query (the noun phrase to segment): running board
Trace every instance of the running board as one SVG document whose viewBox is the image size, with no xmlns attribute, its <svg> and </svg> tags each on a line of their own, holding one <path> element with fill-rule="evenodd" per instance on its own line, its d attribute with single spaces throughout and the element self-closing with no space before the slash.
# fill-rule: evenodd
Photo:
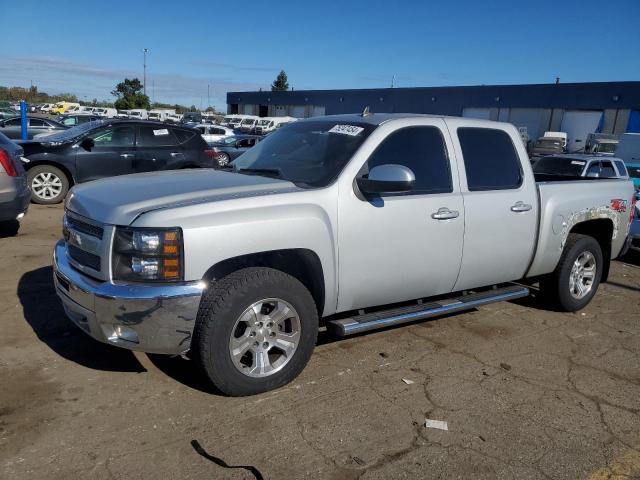
<svg viewBox="0 0 640 480">
<path fill-rule="evenodd" d="M 506 301 L 529 296 L 529 289 L 518 285 L 510 285 L 508 286 L 460 296 L 448 298 L 429 303 L 425 303 L 358 315 L 352 317 L 328 321 L 327 327 L 339 336 L 346 336 L 367 331 L 410 322 L 450 313 L 467 310 L 480 306 L 501 301 Z"/>
</svg>

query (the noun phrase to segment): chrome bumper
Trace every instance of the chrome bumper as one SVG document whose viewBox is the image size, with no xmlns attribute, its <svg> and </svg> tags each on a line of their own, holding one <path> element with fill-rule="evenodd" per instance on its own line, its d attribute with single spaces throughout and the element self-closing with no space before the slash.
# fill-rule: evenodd
<svg viewBox="0 0 640 480">
<path fill-rule="evenodd" d="M 66 314 L 80 328 L 96 340 L 128 349 L 151 353 L 180 354 L 189 350 L 193 331 L 201 297 L 205 286 L 203 282 L 196 282 L 171 285 L 152 285 L 118 284 L 97 281 L 77 271 L 68 263 L 66 243 L 61 239 L 54 248 L 53 260 L 54 282 L 57 294 L 62 301 Z"/>
</svg>

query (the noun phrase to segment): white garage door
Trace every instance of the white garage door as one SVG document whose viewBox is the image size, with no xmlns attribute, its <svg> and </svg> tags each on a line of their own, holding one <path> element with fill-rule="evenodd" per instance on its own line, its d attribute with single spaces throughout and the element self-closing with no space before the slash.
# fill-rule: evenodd
<svg viewBox="0 0 640 480">
<path fill-rule="evenodd" d="M 511 108 L 509 114 L 508 122 L 511 123 L 517 127 L 526 127 L 528 136 L 531 141 L 533 141 L 542 136 L 547 128 L 547 124 L 543 123 L 545 119 L 548 121 L 548 115 L 545 115 L 545 109 L 521 108 Z"/>
<path fill-rule="evenodd" d="M 464 117 L 481 119 L 490 120 L 490 109 L 486 108 L 464 108 L 462 116 Z"/>
<path fill-rule="evenodd" d="M 290 106 L 290 116 L 292 116 L 296 118 L 304 118 L 305 116 L 305 106 L 303 105 L 298 105 L 294 106 Z"/>
<path fill-rule="evenodd" d="M 325 115 L 325 106 L 313 106 L 311 116 L 313 117 L 317 116 L 321 116 Z"/>
<path fill-rule="evenodd" d="M 565 111 L 563 117 L 561 125 L 561 131 L 566 132 L 568 137 L 568 141 L 567 148 L 569 152 L 583 150 L 588 134 L 596 131 L 603 113 L 600 111 Z"/>
</svg>

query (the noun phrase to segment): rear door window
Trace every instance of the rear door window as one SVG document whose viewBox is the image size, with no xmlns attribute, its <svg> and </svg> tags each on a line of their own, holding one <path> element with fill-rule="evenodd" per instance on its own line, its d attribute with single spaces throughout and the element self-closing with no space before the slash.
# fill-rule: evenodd
<svg viewBox="0 0 640 480">
<path fill-rule="evenodd" d="M 520 159 L 510 136 L 507 132 L 497 129 L 470 127 L 460 127 L 457 131 L 462 151 L 466 173 L 468 191 L 515 189 L 520 187 L 523 179 Z"/>
<path fill-rule="evenodd" d="M 614 161 L 614 163 L 617 168 L 618 172 L 620 176 L 627 176 L 628 174 L 625 166 L 623 162 L 621 161 Z"/>
<path fill-rule="evenodd" d="M 105 128 L 101 128 L 87 136 L 93 139 L 96 146 L 109 147 L 131 147 L 134 145 L 135 131 L 134 127 L 130 125 L 113 125 Z"/>
<path fill-rule="evenodd" d="M 195 132 L 185 130 L 181 129 L 170 129 L 176 137 L 178 141 L 179 144 L 183 144 L 191 139 L 195 136 Z"/>
<path fill-rule="evenodd" d="M 616 177 L 616 173 L 611 162 L 609 161 L 602 161 L 600 178 L 601 177 L 606 178 L 614 178 Z"/>
<path fill-rule="evenodd" d="M 137 147 L 154 147 L 173 146 L 179 144 L 178 140 L 173 134 L 172 129 L 155 126 L 142 126 L 138 128 L 138 137 L 136 143 Z"/>
<path fill-rule="evenodd" d="M 452 184 L 448 154 L 445 145 L 443 136 L 439 128 L 432 126 L 417 126 L 399 129 L 393 132 L 381 143 L 369 158 L 368 163 L 369 172 L 374 167 L 387 164 L 396 164 L 405 166 L 413 171 L 415 178 L 414 189 L 408 194 L 427 194 L 452 192 Z"/>
</svg>

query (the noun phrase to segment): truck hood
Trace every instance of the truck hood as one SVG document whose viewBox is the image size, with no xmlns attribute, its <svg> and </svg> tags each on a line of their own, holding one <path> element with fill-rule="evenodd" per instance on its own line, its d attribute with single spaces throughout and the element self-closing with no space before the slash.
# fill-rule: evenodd
<svg viewBox="0 0 640 480">
<path fill-rule="evenodd" d="M 288 181 L 253 175 L 249 175 L 206 169 L 192 169 L 190 170 L 168 171 L 128 175 L 99 180 L 75 186 L 69 193 L 65 202 L 66 208 L 80 215 L 106 224 L 121 225 L 129 225 L 140 215 L 150 211 L 194 204 L 296 191 L 302 189 Z"/>
</svg>

